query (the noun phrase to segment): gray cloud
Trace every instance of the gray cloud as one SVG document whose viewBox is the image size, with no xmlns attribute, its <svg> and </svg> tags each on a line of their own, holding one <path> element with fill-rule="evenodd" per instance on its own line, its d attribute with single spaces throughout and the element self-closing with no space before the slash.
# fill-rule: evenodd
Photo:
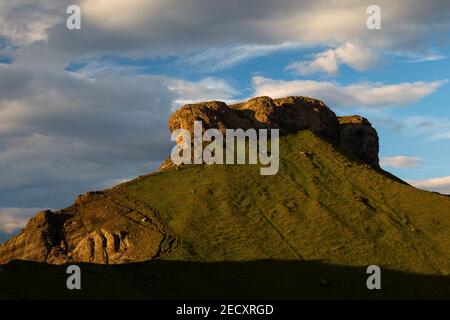
<svg viewBox="0 0 450 320">
<path fill-rule="evenodd" d="M 109 187 L 120 181 L 154 170 L 170 152 L 171 143 L 166 121 L 173 109 L 186 101 L 211 98 L 230 98 L 237 92 L 223 80 L 210 78 L 193 82 L 164 76 L 127 74 L 113 68 L 85 70 L 79 73 L 64 71 L 67 61 L 64 56 L 52 50 L 48 50 L 44 42 L 35 42 L 18 48 L 14 55 L 14 63 L 0 66 L 0 177 L 0 207 L 63 207 L 69 204 L 76 195 L 91 189 Z"/>
<path fill-rule="evenodd" d="M 20 0 L 12 1 L 2 0 L 0 3 L 0 34 L 11 39 L 16 43 L 26 43 L 48 38 L 46 29 L 60 22 L 65 18 L 62 13 L 64 13 L 69 0 L 50 1 L 46 0 Z"/>
<path fill-rule="evenodd" d="M 99 74 L 95 80 L 82 78 L 61 70 L 59 65 L 45 64 L 43 68 L 16 63 L 0 66 L 0 89 L 0 174 L 2 178 L 0 184 L 0 207 L 19 207 L 23 205 L 37 207 L 57 207 L 67 205 L 76 194 L 110 179 L 129 178 L 154 169 L 169 151 L 170 142 L 166 122 L 175 95 L 167 88 L 168 78 L 153 76 L 122 77 L 104 74 Z"/>
<path fill-rule="evenodd" d="M 186 53 L 195 50 L 227 45 L 277 45 L 288 42 L 299 42 L 305 44 L 325 44 L 352 41 L 366 45 L 408 51 L 427 51 L 430 46 L 449 46 L 448 39 L 438 36 L 447 31 L 450 25 L 450 7 L 447 0 L 405 0 L 399 1 L 381 0 L 377 1 L 382 13 L 382 30 L 371 31 L 366 28 L 366 8 L 373 2 L 354 0 L 345 1 L 265 0 L 214 0 L 160 0 L 156 1 L 136 0 L 123 1 L 119 0 L 80 0 L 76 1 L 58 0 L 9 2 L 4 0 L 0 2 L 0 33 L 17 41 L 48 39 L 48 46 L 74 56 L 94 55 L 100 52 L 153 55 Z M 68 31 L 65 27 L 65 6 L 74 2 L 82 8 L 82 31 Z"/>
<path fill-rule="evenodd" d="M 14 64 L 0 66 L 0 171 L 2 178 L 0 185 L 0 207 L 59 207 L 67 205 L 77 194 L 93 188 L 106 187 L 109 181 L 131 178 L 139 174 L 153 170 L 169 152 L 171 144 L 167 127 L 167 119 L 173 108 L 188 102 L 209 99 L 233 100 L 240 93 L 224 80 L 213 78 L 191 81 L 151 75 L 124 74 L 112 69 L 83 70 L 79 74 L 62 71 L 66 62 L 63 56 L 53 51 L 45 51 L 44 43 L 34 43 L 17 50 Z M 306 94 L 318 96 L 320 92 L 327 92 L 330 105 L 348 105 L 356 102 L 385 103 L 385 97 L 399 96 L 383 94 L 387 91 L 405 92 L 408 87 L 408 99 L 400 95 L 397 100 L 403 103 L 409 99 L 419 99 L 437 89 L 443 83 L 408 83 L 389 86 L 364 84 L 359 86 L 340 87 L 328 82 L 300 81 L 283 81 L 254 77 L 255 95 L 267 94 L 273 96 L 296 94 Z M 299 88 L 308 92 L 297 92 Z M 26 52 L 33 52 L 32 58 Z"/>
<path fill-rule="evenodd" d="M 173 106 L 188 101 L 211 98 L 233 99 L 237 92 L 225 81 L 211 78 L 193 82 L 161 76 L 122 74 L 117 70 L 84 70 L 79 74 L 62 71 L 70 62 L 110 53 L 135 56 L 149 56 L 194 54 L 191 63 L 203 66 L 215 60 L 219 69 L 252 57 L 290 46 L 343 43 L 349 41 L 360 45 L 398 50 L 427 52 L 429 47 L 450 45 L 438 36 L 449 29 L 450 11 L 447 0 L 377 1 L 382 9 L 383 31 L 370 31 L 365 28 L 365 8 L 372 2 L 352 0 L 343 2 L 332 1 L 266 0 L 229 1 L 195 0 L 123 1 L 113 0 L 83 1 L 55 0 L 0 0 L 0 43 L 0 55 L 5 53 L 12 58 L 13 64 L 0 64 L 0 207 L 65 207 L 77 194 L 93 188 L 102 188 L 154 169 L 170 150 L 170 141 L 166 123 Z M 82 5 L 82 31 L 68 31 L 65 27 L 65 8 L 70 2 Z M 339 102 L 350 97 L 348 89 L 334 86 L 334 100 Z M 441 83 L 415 83 L 426 91 L 415 94 L 419 98 L 436 89 Z M 358 96 L 363 102 L 372 87 L 365 86 L 366 96 Z M 228 50 L 225 55 L 219 51 L 221 47 Z"/>
</svg>

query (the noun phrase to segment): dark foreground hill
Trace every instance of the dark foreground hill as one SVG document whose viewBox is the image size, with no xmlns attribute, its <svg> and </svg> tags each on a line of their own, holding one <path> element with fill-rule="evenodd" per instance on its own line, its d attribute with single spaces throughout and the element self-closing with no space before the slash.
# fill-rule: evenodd
<svg viewBox="0 0 450 320">
<path fill-rule="evenodd" d="M 366 286 L 366 267 L 333 265 L 318 261 L 284 260 L 265 260 L 208 262 L 153 260 L 145 262 L 118 265 L 80 264 L 82 272 L 81 290 L 69 290 L 65 287 L 67 276 L 65 267 L 34 262 L 14 261 L 4 267 L 0 275 L 0 299 L 148 299 L 161 300 L 174 299 L 179 300 L 202 299 L 222 300 L 257 299 L 385 299 L 449 299 L 450 278 L 436 275 L 427 275 L 382 269 L 382 290 L 368 290 Z"/>
<path fill-rule="evenodd" d="M 328 126 L 319 131 L 317 126 L 287 130 L 280 140 L 280 168 L 278 174 L 271 176 L 260 176 L 260 165 L 197 165 L 178 168 L 166 163 L 165 169 L 104 191 L 88 193 L 79 197 L 72 206 L 59 212 L 42 212 L 32 219 L 22 233 L 0 246 L 0 263 L 8 263 L 0 269 L 0 298 L 31 297 L 211 298 L 450 298 L 450 198 L 439 194 L 418 190 L 383 171 L 375 164 L 369 165 L 350 151 L 356 146 L 342 141 L 341 127 L 355 122 L 358 127 L 363 121 L 347 118 L 336 123 L 335 136 L 327 134 Z M 65 267 L 47 264 L 62 264 L 88 262 L 82 265 L 84 289 L 76 294 L 65 288 Z M 382 290 L 373 292 L 366 289 L 366 267 L 375 264 L 382 268 Z M 373 132 L 368 132 L 371 139 L 363 138 L 369 124 L 363 123 L 363 132 L 356 136 L 358 144 L 373 151 Z M 19 258 L 29 262 L 11 261 Z"/>
</svg>

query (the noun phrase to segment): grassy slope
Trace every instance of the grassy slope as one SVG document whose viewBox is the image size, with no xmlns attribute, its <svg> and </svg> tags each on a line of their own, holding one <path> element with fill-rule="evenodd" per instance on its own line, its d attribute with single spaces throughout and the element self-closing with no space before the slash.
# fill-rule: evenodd
<svg viewBox="0 0 450 320">
<path fill-rule="evenodd" d="M 20 264 L 0 272 L 0 297 L 53 297 L 224 298 L 291 298 L 450 297 L 450 198 L 433 193 L 418 190 L 385 174 L 344 156 L 329 144 L 307 131 L 291 136 L 282 138 L 280 144 L 282 160 L 279 173 L 274 176 L 260 176 L 259 166 L 232 165 L 195 166 L 148 175 L 118 186 L 107 192 L 119 203 L 132 207 L 137 200 L 157 210 L 162 218 L 181 240 L 178 249 L 156 261 L 118 266 L 83 265 L 87 290 L 79 293 L 65 291 L 65 275 L 63 267 Z M 375 294 L 365 288 L 365 267 L 372 264 L 382 265 L 384 290 Z M 24 290 L 23 283 L 34 283 Z"/>
<path fill-rule="evenodd" d="M 217 165 L 200 167 L 196 166 L 152 175 L 114 188 L 121 194 L 144 201 L 158 210 L 161 216 L 182 240 L 182 245 L 171 255 L 162 258 L 173 260 L 208 261 L 235 261 L 259 259 L 320 259 L 329 263 L 356 266 L 379 264 L 393 269 L 432 274 L 450 274 L 450 198 L 432 193 L 418 190 L 357 162 L 351 161 L 325 142 L 307 130 L 281 140 L 281 161 L 279 174 L 272 176 L 260 176 L 258 165 Z"/>
</svg>

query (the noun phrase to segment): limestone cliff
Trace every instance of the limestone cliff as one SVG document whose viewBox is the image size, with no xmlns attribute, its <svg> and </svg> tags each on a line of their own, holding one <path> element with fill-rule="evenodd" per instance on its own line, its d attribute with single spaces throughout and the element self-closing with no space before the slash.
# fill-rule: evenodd
<svg viewBox="0 0 450 320">
<path fill-rule="evenodd" d="M 220 130 L 224 133 L 226 129 L 244 129 L 255 128 L 280 129 L 280 135 L 284 135 L 307 129 L 326 138 L 331 142 L 339 145 L 348 152 L 371 166 L 378 168 L 379 164 L 378 156 L 379 146 L 378 136 L 376 131 L 368 120 L 360 116 L 351 116 L 339 117 L 321 101 L 313 98 L 299 96 L 276 99 L 263 96 L 254 98 L 242 103 L 228 105 L 223 102 L 213 101 L 186 105 L 173 113 L 168 122 L 169 130 L 172 132 L 180 128 L 186 129 L 193 133 L 194 121 L 202 121 L 204 129 L 215 128 Z M 160 169 L 164 170 L 175 166 L 168 157 L 161 165 Z"/>
</svg>

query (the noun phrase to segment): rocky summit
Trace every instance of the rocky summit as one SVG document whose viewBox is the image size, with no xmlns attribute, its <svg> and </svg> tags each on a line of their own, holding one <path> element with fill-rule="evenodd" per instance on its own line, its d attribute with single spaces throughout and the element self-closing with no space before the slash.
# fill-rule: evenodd
<svg viewBox="0 0 450 320">
<path fill-rule="evenodd" d="M 118 201 L 123 195 L 116 189 L 103 192 L 89 192 L 78 197 L 73 205 L 59 212 L 45 211 L 39 213 L 29 221 L 24 231 L 0 247 L 0 263 L 5 263 L 12 259 L 21 259 L 58 264 L 74 261 L 78 261 L 111 264 L 157 258 L 171 251 L 177 246 L 178 238 L 161 217 L 158 210 L 134 198 L 133 203 Z M 229 106 L 223 102 L 215 101 L 185 105 L 171 115 L 168 124 L 170 132 L 180 128 L 189 129 L 192 133 L 194 121 L 202 121 L 204 129 L 217 128 L 223 132 L 227 129 L 279 129 L 282 135 L 288 135 L 305 129 L 324 138 L 373 167 L 378 169 L 378 135 L 367 119 L 359 116 L 339 117 L 320 100 L 306 97 L 290 97 L 279 99 L 272 99 L 268 97 L 257 97 L 243 103 L 234 104 Z M 161 166 L 161 171 L 174 167 L 169 157 Z"/>
<path fill-rule="evenodd" d="M 103 298 L 106 293 L 113 297 L 196 298 L 250 297 L 254 298 L 343 297 L 367 297 L 370 293 L 365 286 L 365 267 L 378 264 L 384 272 L 383 289 L 378 297 L 447 297 L 450 290 L 450 197 L 416 189 L 380 168 L 378 164 L 378 136 L 368 120 L 358 116 L 338 117 L 322 101 L 304 97 L 291 97 L 280 99 L 260 97 L 242 103 L 230 105 L 215 101 L 187 105 L 174 112 L 169 121 L 169 129 L 185 128 L 192 131 L 194 120 L 201 120 L 205 129 L 250 128 L 279 128 L 280 168 L 276 175 L 262 176 L 254 165 L 193 165 L 176 167 L 168 161 L 163 162 L 162 170 L 140 177 L 107 190 L 88 192 L 78 197 L 70 207 L 61 210 L 40 212 L 30 220 L 22 232 L 0 246 L 0 291 L 10 296 L 28 296 L 23 281 L 34 281 L 36 288 L 53 296 L 61 294 L 60 281 L 56 281 L 55 274 L 66 274 L 57 267 L 67 263 L 90 263 L 85 265 L 92 290 L 84 293 Z M 29 270 L 39 273 L 39 278 L 28 278 Z M 169 283 L 184 283 L 183 287 L 175 287 Z M 100 267 L 107 264 L 120 266 Z"/>
<path fill-rule="evenodd" d="M 219 101 L 213 101 L 186 105 L 172 114 L 168 122 L 169 129 L 172 133 L 177 129 L 187 129 L 193 134 L 194 121 L 201 121 L 205 130 L 211 128 L 220 129 L 224 134 L 226 129 L 279 129 L 282 136 L 302 130 L 309 130 L 328 139 L 332 143 L 337 143 L 346 151 L 373 167 L 379 167 L 378 153 L 379 149 L 378 135 L 376 131 L 368 120 L 360 116 L 351 116 L 339 117 L 320 100 L 307 97 L 291 97 L 276 99 L 263 96 L 241 103 L 229 105 Z M 160 169 L 166 169 L 174 166 L 169 157 L 162 164 Z"/>
</svg>

